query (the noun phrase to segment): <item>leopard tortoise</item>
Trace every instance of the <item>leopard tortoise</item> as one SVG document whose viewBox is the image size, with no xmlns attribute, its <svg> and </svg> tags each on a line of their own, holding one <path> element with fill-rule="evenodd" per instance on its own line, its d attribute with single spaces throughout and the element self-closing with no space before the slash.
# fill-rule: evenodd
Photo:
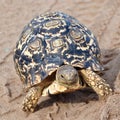
<svg viewBox="0 0 120 120">
<path fill-rule="evenodd" d="M 46 96 L 50 94 L 56 94 L 65 92 L 69 92 L 84 88 L 88 85 L 100 96 L 105 96 L 112 92 L 112 90 L 109 85 L 105 81 L 105 80 L 96 73 L 104 69 L 100 63 L 100 50 L 96 39 L 92 32 L 84 25 L 79 23 L 79 21 L 72 17 L 68 15 L 61 12 L 52 12 L 50 13 L 42 14 L 32 19 L 28 25 L 24 27 L 23 32 L 22 32 L 18 42 L 17 41 L 16 48 L 14 54 L 14 58 L 15 68 L 20 78 L 24 85 L 24 89 L 28 92 L 23 101 L 22 108 L 24 111 L 28 111 L 33 112 L 35 109 L 38 101 L 41 96 Z"/>
</svg>

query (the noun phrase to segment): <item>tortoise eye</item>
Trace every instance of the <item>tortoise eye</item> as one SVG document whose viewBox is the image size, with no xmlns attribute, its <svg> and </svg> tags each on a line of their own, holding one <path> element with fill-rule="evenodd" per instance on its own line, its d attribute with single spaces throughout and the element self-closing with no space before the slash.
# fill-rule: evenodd
<svg viewBox="0 0 120 120">
<path fill-rule="evenodd" d="M 61 78 L 64 79 L 64 76 L 62 75 L 61 74 Z"/>
<path fill-rule="evenodd" d="M 35 41 L 31 43 L 29 47 L 32 49 L 37 50 L 35 49 L 40 49 L 41 44 L 40 39 L 36 39 Z"/>
</svg>

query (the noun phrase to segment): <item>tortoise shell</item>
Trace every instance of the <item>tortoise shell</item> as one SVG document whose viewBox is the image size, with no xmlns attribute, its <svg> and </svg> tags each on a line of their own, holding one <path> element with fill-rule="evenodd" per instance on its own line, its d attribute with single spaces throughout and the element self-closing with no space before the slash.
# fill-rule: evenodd
<svg viewBox="0 0 120 120">
<path fill-rule="evenodd" d="M 82 24 L 78 23 L 80 22 L 74 18 L 73 17 L 63 13 L 59 12 L 52 12 L 54 13 L 49 13 L 43 14 L 34 18 L 23 30 L 20 37 L 15 49 L 14 56 L 15 67 L 20 77 L 24 84 L 30 87 L 34 85 L 37 85 L 43 81 L 46 77 L 50 75 L 55 71 L 62 65 L 65 64 L 69 64 L 73 66 L 85 69 L 91 69 L 94 71 L 99 71 L 103 69 L 99 62 L 100 54 L 100 50 L 97 41 L 95 37 L 87 27 Z"/>
</svg>

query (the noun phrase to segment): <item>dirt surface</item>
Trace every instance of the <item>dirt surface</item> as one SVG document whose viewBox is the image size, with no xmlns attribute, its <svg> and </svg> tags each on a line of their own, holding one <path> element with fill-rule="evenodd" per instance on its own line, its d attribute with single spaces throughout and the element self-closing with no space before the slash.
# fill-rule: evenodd
<svg viewBox="0 0 120 120">
<path fill-rule="evenodd" d="M 37 0 L 39 1 L 31 0 L 1 0 L 0 3 L 0 120 L 61 120 L 120 120 L 120 0 L 59 0 Z M 114 94 L 109 96 L 106 100 L 99 100 L 96 94 L 91 90 L 87 89 L 80 91 L 80 90 L 73 93 L 65 94 L 58 95 L 51 98 L 47 97 L 42 97 L 39 102 L 39 106 L 38 110 L 34 113 L 30 114 L 24 113 L 21 109 L 21 104 L 24 97 L 25 96 L 22 89 L 22 85 L 20 80 L 16 73 L 14 68 L 13 57 L 13 52 L 15 45 L 24 26 L 34 17 L 47 11 L 61 11 L 66 13 L 75 17 L 82 23 L 89 27 L 93 31 L 97 38 L 99 42 L 102 54 L 102 58 L 101 58 L 103 65 L 105 69 L 102 76 L 111 86 L 114 91 Z"/>
</svg>

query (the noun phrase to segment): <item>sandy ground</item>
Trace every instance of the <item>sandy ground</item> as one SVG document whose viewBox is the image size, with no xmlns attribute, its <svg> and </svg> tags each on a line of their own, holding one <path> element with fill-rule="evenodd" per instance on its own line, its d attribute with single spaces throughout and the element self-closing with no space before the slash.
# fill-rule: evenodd
<svg viewBox="0 0 120 120">
<path fill-rule="evenodd" d="M 0 120 L 61 120 L 120 120 L 120 0 L 59 0 L 14 0 L 1 0 L 0 3 Z M 98 39 L 102 53 L 102 57 L 101 59 L 105 69 L 102 76 L 111 86 L 114 91 L 114 94 L 109 96 L 106 100 L 98 100 L 97 95 L 93 91 L 86 89 L 82 91 L 77 91 L 73 93 L 65 94 L 58 95 L 51 98 L 47 97 L 41 98 L 39 102 L 39 109 L 34 113 L 30 114 L 24 113 L 21 109 L 21 104 L 23 99 L 25 95 L 23 94 L 21 82 L 16 74 L 14 67 L 13 60 L 13 52 L 15 45 L 24 26 L 34 17 L 47 11 L 61 11 L 69 14 L 75 17 L 82 23 L 89 27 L 94 33 Z"/>
</svg>

